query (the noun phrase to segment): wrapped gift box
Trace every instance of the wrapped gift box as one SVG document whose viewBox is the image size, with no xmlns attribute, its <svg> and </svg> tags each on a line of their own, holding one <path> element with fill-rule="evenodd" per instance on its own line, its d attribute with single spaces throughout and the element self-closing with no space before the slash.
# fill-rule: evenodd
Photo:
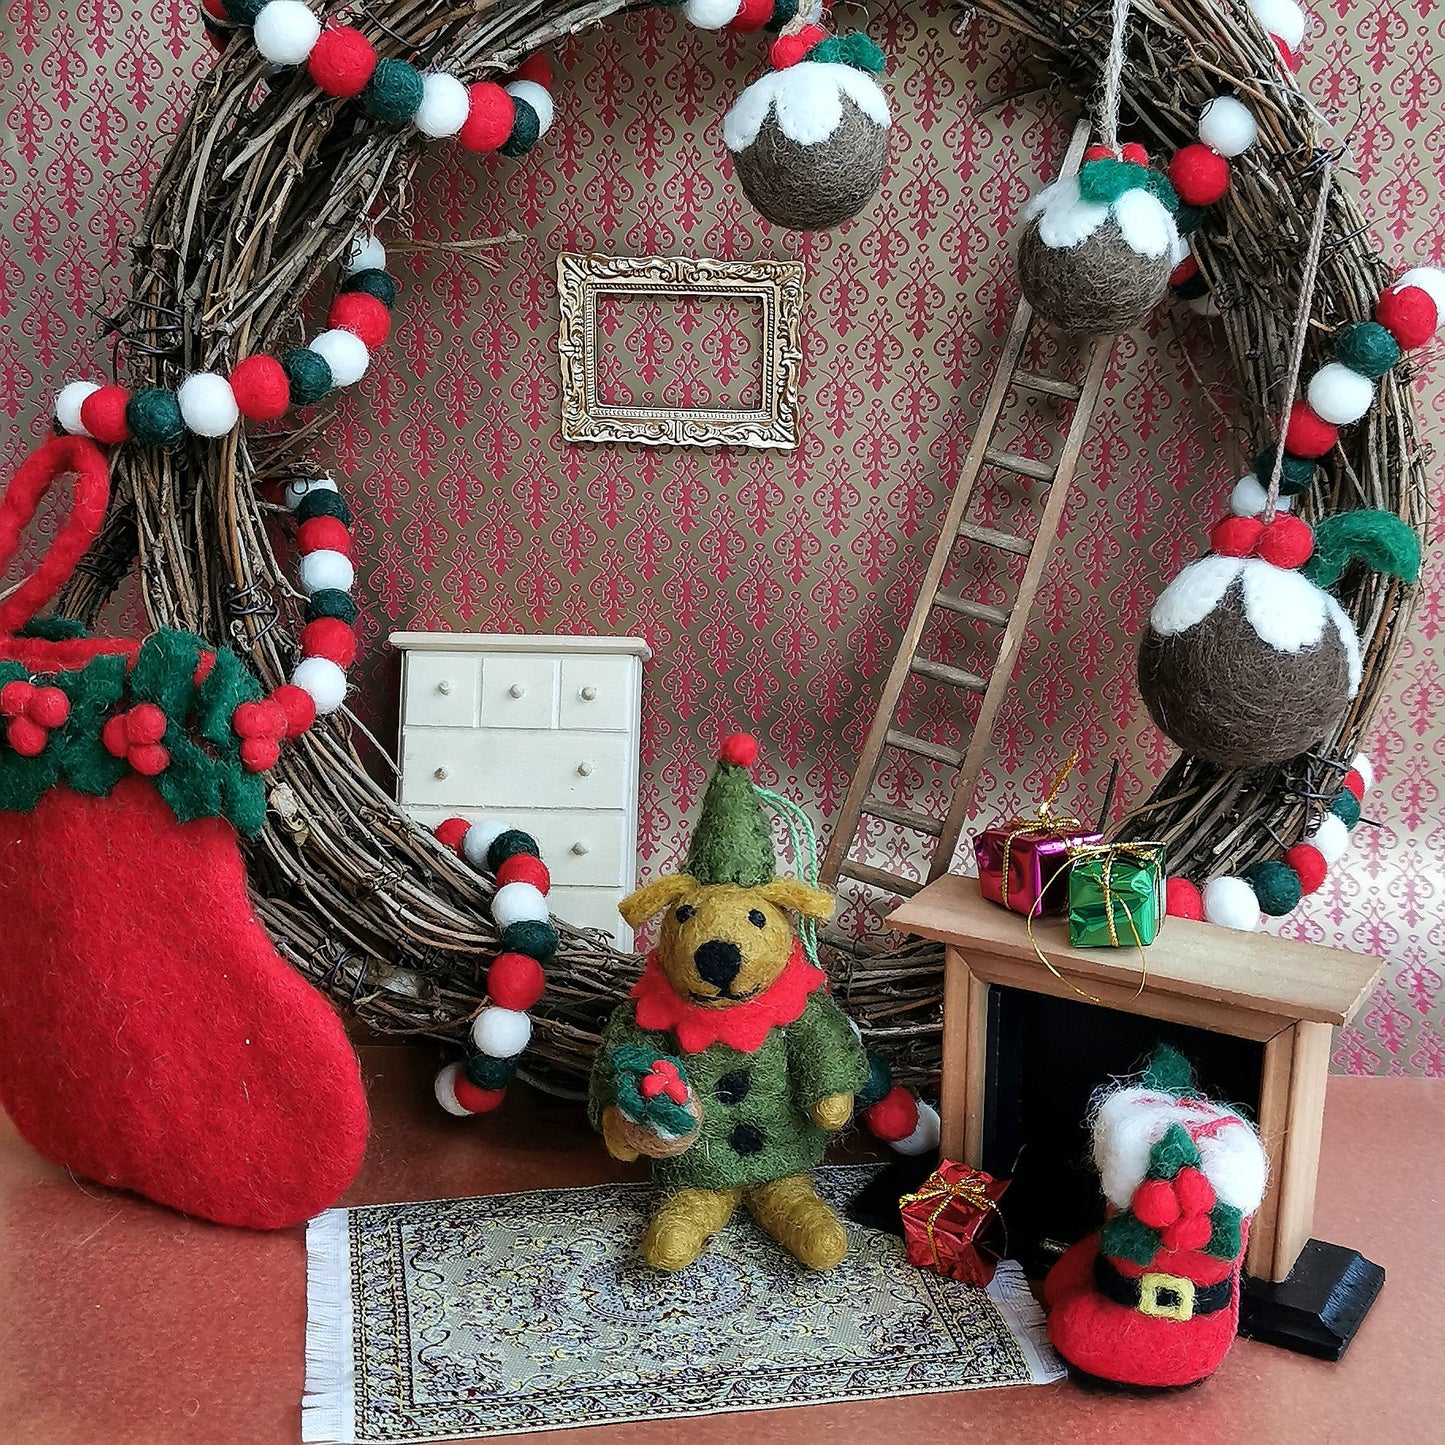
<svg viewBox="0 0 1445 1445">
<path fill-rule="evenodd" d="M 1006 1235 L 997 1204 L 1010 1182 L 944 1159 L 917 1192 L 903 1196 L 900 1205 L 906 1255 L 912 1264 L 982 1288 L 990 1282 L 1003 1251 L 990 1245 L 986 1236 L 995 1235 L 1006 1246 Z"/>
<path fill-rule="evenodd" d="M 1165 849 L 1161 843 L 1144 842 L 1093 846 L 1074 850 L 1068 878 L 1068 904 L 1070 941 L 1075 947 L 1148 945 L 1155 940 L 1165 914 Z"/>
<path fill-rule="evenodd" d="M 974 845 L 982 896 L 1021 914 L 1036 916 L 1064 913 L 1069 903 L 1070 850 L 1099 842 L 1101 834 L 1086 831 L 1079 819 L 1043 814 L 1030 818 L 1019 818 L 993 825 L 977 835 Z"/>
</svg>

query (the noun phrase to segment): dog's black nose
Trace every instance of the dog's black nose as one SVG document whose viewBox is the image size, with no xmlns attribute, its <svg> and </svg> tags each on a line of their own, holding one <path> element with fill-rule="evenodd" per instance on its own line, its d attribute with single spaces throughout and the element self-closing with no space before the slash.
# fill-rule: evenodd
<svg viewBox="0 0 1445 1445">
<path fill-rule="evenodd" d="M 719 940 L 711 940 L 699 946 L 694 953 L 694 963 L 699 978 L 725 993 L 740 971 L 742 960 L 741 950 L 735 943 Z"/>
</svg>

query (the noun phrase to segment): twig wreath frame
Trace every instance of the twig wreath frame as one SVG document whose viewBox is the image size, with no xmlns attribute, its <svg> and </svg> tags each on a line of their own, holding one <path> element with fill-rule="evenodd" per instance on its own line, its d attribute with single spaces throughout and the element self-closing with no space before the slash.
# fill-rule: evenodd
<svg viewBox="0 0 1445 1445">
<path fill-rule="evenodd" d="M 158 175 L 135 242 L 128 333 L 165 344 L 129 347 L 125 380 L 139 389 L 290 344 L 299 331 L 299 305 L 369 217 L 405 214 L 419 150 L 415 133 L 370 125 L 295 74 L 267 88 L 268 64 L 250 43 L 233 41 L 204 82 Z M 249 856 L 255 905 L 282 952 L 307 976 L 380 1033 L 460 1039 L 481 1007 L 484 969 L 498 942 L 485 881 L 397 807 L 363 769 L 339 712 L 303 736 L 271 773 L 268 823 Z M 1220 321 L 1255 439 L 1270 440 L 1285 376 L 1319 142 L 1313 113 L 1247 6 L 1204 0 L 1138 0 L 1127 63 L 1125 123 L 1168 152 L 1190 141 L 1201 106 L 1230 85 L 1258 118 L 1260 142 L 1194 246 L 1222 313 Z M 113 501 L 103 532 L 59 609 L 88 622 L 137 559 L 151 619 L 233 647 L 269 689 L 284 682 L 297 654 L 297 597 L 266 535 L 272 512 L 254 484 L 315 474 L 303 461 L 325 410 L 281 435 L 190 438 L 176 452 L 125 444 L 113 454 Z M 1172 871 L 1206 875 L 1275 856 L 1318 804 L 1289 768 L 1234 775 L 1183 757 L 1124 826 L 1168 843 Z M 634 6 L 634 0 L 497 0 L 491 3 L 374 0 L 366 27 L 381 56 L 414 56 L 476 79 L 505 74 L 534 52 Z M 906 1080 L 937 1072 L 942 960 L 932 946 L 872 942 L 831 958 L 838 994 Z M 1320 512 L 1383 507 L 1424 536 L 1428 493 L 1407 372 L 1384 377 L 1376 409 L 1329 456 L 1310 501 Z M 563 921 L 528 1063 L 546 1085 L 567 1093 L 584 1080 L 602 1023 L 639 964 Z M 1340 186 L 1331 194 L 1308 352 L 1318 361 L 1335 327 L 1367 315 L 1388 276 L 1353 198 Z M 981 1 L 973 9 L 1023 33 L 1064 88 L 1085 97 L 1098 85 L 1108 47 L 1110 3 Z M 1348 759 L 1367 727 L 1406 635 L 1409 589 L 1361 571 L 1346 578 L 1340 596 L 1361 637 L 1365 673 L 1356 700 L 1319 756 Z"/>
</svg>

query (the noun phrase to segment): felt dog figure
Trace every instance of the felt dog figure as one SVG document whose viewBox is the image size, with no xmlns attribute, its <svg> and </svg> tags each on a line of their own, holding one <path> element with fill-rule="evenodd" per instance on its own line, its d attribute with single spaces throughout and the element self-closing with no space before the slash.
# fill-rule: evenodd
<svg viewBox="0 0 1445 1445">
<path fill-rule="evenodd" d="M 808 1268 L 829 1269 L 843 1259 L 847 1245 L 842 1223 L 814 1190 L 809 1171 L 821 1162 L 828 1138 L 846 1124 L 869 1073 L 864 1050 L 850 1022 L 828 995 L 825 976 L 806 956 L 790 915 L 821 919 L 832 915 L 832 896 L 795 879 L 777 878 L 770 828 L 747 771 L 758 754 L 754 739 L 740 734 L 725 741 L 682 874 L 660 877 L 624 899 L 619 910 L 631 926 L 663 914 L 660 937 L 629 1000 L 615 1012 L 605 1032 L 592 1073 L 590 1115 L 615 1158 L 652 1157 L 654 1178 L 668 1189 L 642 1240 L 642 1256 L 656 1268 L 676 1272 L 696 1260 L 742 1202 L 765 1230 Z"/>
</svg>

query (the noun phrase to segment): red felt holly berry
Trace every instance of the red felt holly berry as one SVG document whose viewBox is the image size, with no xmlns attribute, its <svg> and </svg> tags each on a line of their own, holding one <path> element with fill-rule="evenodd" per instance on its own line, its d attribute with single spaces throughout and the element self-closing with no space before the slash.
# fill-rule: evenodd
<svg viewBox="0 0 1445 1445">
<path fill-rule="evenodd" d="M 528 58 L 515 72 L 514 79 L 531 81 L 550 91 L 554 83 L 553 71 L 550 63 L 544 54 L 539 52 Z"/>
<path fill-rule="evenodd" d="M 317 618 L 306 625 L 301 634 L 300 644 L 303 655 L 307 657 L 323 657 L 344 669 L 354 661 L 358 644 L 353 629 L 339 618 Z"/>
<path fill-rule="evenodd" d="M 308 61 L 308 71 L 315 84 L 328 95 L 350 98 L 360 94 L 371 78 L 377 64 L 377 54 L 371 43 L 356 29 L 349 27 L 327 27 L 316 41 Z"/>
<path fill-rule="evenodd" d="M 1342 787 L 1353 794 L 1357 801 L 1362 801 L 1365 788 L 1364 778 L 1357 769 L 1351 769 L 1345 775 L 1342 781 Z"/>
<path fill-rule="evenodd" d="M 726 26 L 727 31 L 739 34 L 753 33 L 762 28 L 773 18 L 774 8 L 774 0 L 742 0 L 738 12 Z"/>
<path fill-rule="evenodd" d="M 1230 179 L 1230 164 L 1227 159 L 1200 142 L 1183 147 L 1171 160 L 1168 170 L 1169 178 L 1180 198 L 1186 205 L 1198 207 L 1212 205 L 1221 199 L 1228 190 Z"/>
<path fill-rule="evenodd" d="M 1185 1215 L 1162 1230 L 1161 1239 L 1167 1249 L 1179 1251 L 1199 1250 L 1209 1243 L 1213 1230 L 1208 1214 L 1198 1215 Z"/>
<path fill-rule="evenodd" d="M 434 835 L 443 846 L 456 853 L 460 854 L 462 842 L 472 825 L 466 818 L 454 817 L 445 820 L 434 828 Z"/>
<path fill-rule="evenodd" d="M 666 1059 L 659 1059 L 652 1064 L 648 1072 L 638 1082 L 639 1093 L 645 1098 L 655 1098 L 664 1094 L 676 1103 L 684 1104 L 688 1101 L 689 1089 L 687 1083 L 683 1080 L 675 1063 Z"/>
<path fill-rule="evenodd" d="M 21 679 L 14 679 L 0 690 L 0 714 L 9 719 L 5 731 L 6 741 L 13 751 L 25 757 L 37 757 L 45 748 L 51 731 L 63 725 L 70 716 L 70 701 L 62 690 L 53 686 L 38 686 Z"/>
<path fill-rule="evenodd" d="M 1217 556 L 1246 557 L 1253 555 L 1264 530 L 1264 524 L 1256 517 L 1229 516 L 1216 523 L 1210 534 L 1210 548 Z"/>
<path fill-rule="evenodd" d="M 250 420 L 261 421 L 276 419 L 286 412 L 290 404 L 290 391 L 288 379 L 278 360 L 268 355 L 256 354 L 245 358 L 236 365 L 228 378 L 239 412 Z"/>
<path fill-rule="evenodd" d="M 1308 895 L 1318 890 L 1324 882 L 1327 872 L 1327 862 L 1320 850 L 1313 845 L 1301 843 L 1287 849 L 1282 860 L 1299 875 L 1302 894 Z"/>
<path fill-rule="evenodd" d="M 1374 319 L 1388 330 L 1403 350 L 1416 349 L 1429 341 L 1440 324 L 1440 318 L 1434 301 L 1428 292 L 1418 286 L 1391 287 L 1380 296 Z"/>
<path fill-rule="evenodd" d="M 24 757 L 34 757 L 39 755 L 44 749 L 48 740 L 48 731 L 28 718 L 22 716 L 10 720 L 6 730 L 6 739 L 13 751 Z"/>
<path fill-rule="evenodd" d="M 1105 159 L 1116 159 L 1115 154 L 1108 146 L 1101 144 L 1093 144 L 1086 148 L 1082 160 L 1084 164 Z"/>
<path fill-rule="evenodd" d="M 545 977 L 542 965 L 530 956 L 515 952 L 503 952 L 494 959 L 487 973 L 487 996 L 495 1006 L 523 1013 L 538 1001 L 545 988 Z"/>
<path fill-rule="evenodd" d="M 34 684 L 20 679 L 15 679 L 5 684 L 0 690 L 0 713 L 9 718 L 24 716 L 31 694 L 36 690 Z"/>
<path fill-rule="evenodd" d="M 304 555 L 321 550 L 332 550 L 351 558 L 353 554 L 353 539 L 349 528 L 336 517 L 318 516 L 303 522 L 298 529 L 297 538 L 299 551 Z"/>
<path fill-rule="evenodd" d="M 917 1100 L 903 1085 L 895 1085 L 885 1097 L 864 1111 L 863 1118 L 870 1131 L 878 1138 L 886 1142 L 894 1142 L 908 1138 L 918 1126 Z"/>
<path fill-rule="evenodd" d="M 804 60 L 811 49 L 827 37 L 827 32 L 817 26 L 809 25 L 794 33 L 781 36 L 773 42 L 769 52 L 770 63 L 775 70 L 786 69 Z"/>
<path fill-rule="evenodd" d="M 545 895 L 550 890 L 550 874 L 544 862 L 538 857 L 528 854 L 516 854 L 506 860 L 496 871 L 496 883 L 500 887 L 513 882 L 525 882 L 532 885 Z"/>
<path fill-rule="evenodd" d="M 158 776 L 170 763 L 169 751 L 161 744 L 167 725 L 166 716 L 160 707 L 151 703 L 139 703 L 126 712 L 110 718 L 102 728 L 102 744 L 111 755 L 125 760 L 135 772 L 148 777 Z"/>
<path fill-rule="evenodd" d="M 1291 410 L 1284 440 L 1286 451 L 1294 456 L 1313 459 L 1322 456 L 1334 446 L 1338 438 L 1338 427 L 1321 419 L 1305 401 L 1296 401 Z"/>
<path fill-rule="evenodd" d="M 235 708 L 232 718 L 232 729 L 242 739 L 259 739 L 280 738 L 285 736 L 287 721 L 284 710 L 272 699 L 243 702 Z"/>
<path fill-rule="evenodd" d="M 130 390 L 120 385 L 105 385 L 86 397 L 80 408 L 80 422 L 90 436 L 103 445 L 118 445 L 130 440 L 131 434 L 126 417 L 126 410 L 130 400 Z"/>
<path fill-rule="evenodd" d="M 469 114 L 457 137 L 460 144 L 468 150 L 484 153 L 496 150 L 509 138 L 515 115 L 515 107 L 509 93 L 501 86 L 493 82 L 477 82 L 469 88 Z"/>
<path fill-rule="evenodd" d="M 370 350 L 380 347 L 387 340 L 391 325 L 391 312 L 379 298 L 360 291 L 339 293 L 333 301 L 328 314 L 329 327 L 348 331 L 357 336 Z"/>
<path fill-rule="evenodd" d="M 1174 1192 L 1183 1214 L 1190 1215 L 1208 1214 L 1217 1203 L 1214 1189 L 1200 1169 L 1193 1165 L 1186 1165 L 1178 1171 L 1172 1183 Z"/>
<path fill-rule="evenodd" d="M 1136 143 L 1126 143 L 1122 148 L 1121 156 L 1124 161 L 1147 167 L 1149 163 L 1148 152 L 1142 144 Z"/>
<path fill-rule="evenodd" d="M 1142 1182 L 1135 1191 L 1130 1206 L 1131 1211 L 1140 1222 L 1154 1229 L 1161 1229 L 1177 1220 L 1181 1213 L 1180 1201 L 1168 1180 L 1153 1179 Z"/>
<path fill-rule="evenodd" d="M 272 698 L 282 709 L 287 719 L 287 739 L 294 739 L 306 732 L 315 722 L 316 712 L 314 699 L 301 688 L 291 684 L 284 684 L 273 691 Z"/>
<path fill-rule="evenodd" d="M 199 654 L 192 678 L 193 687 L 200 688 L 209 676 L 215 665 L 216 655 L 212 652 L 203 652 Z"/>
<path fill-rule="evenodd" d="M 46 729 L 54 729 L 64 724 L 70 716 L 70 703 L 68 697 L 60 688 L 53 686 L 40 686 L 35 689 L 28 702 L 25 714 L 31 721 Z"/>
<path fill-rule="evenodd" d="M 756 761 L 759 754 L 759 745 L 755 737 L 748 733 L 737 732 L 724 739 L 719 750 L 718 757 L 720 762 L 749 769 Z"/>
<path fill-rule="evenodd" d="M 1168 916 L 1200 921 L 1204 917 L 1201 891 L 1191 881 L 1178 877 L 1170 877 L 1166 883 L 1166 912 Z"/>
<path fill-rule="evenodd" d="M 1272 522 L 1264 528 L 1255 548 L 1255 555 L 1275 566 L 1288 569 L 1302 567 L 1312 556 L 1314 548 L 1313 532 L 1309 526 L 1299 518 L 1288 513 L 1278 513 Z"/>
</svg>

